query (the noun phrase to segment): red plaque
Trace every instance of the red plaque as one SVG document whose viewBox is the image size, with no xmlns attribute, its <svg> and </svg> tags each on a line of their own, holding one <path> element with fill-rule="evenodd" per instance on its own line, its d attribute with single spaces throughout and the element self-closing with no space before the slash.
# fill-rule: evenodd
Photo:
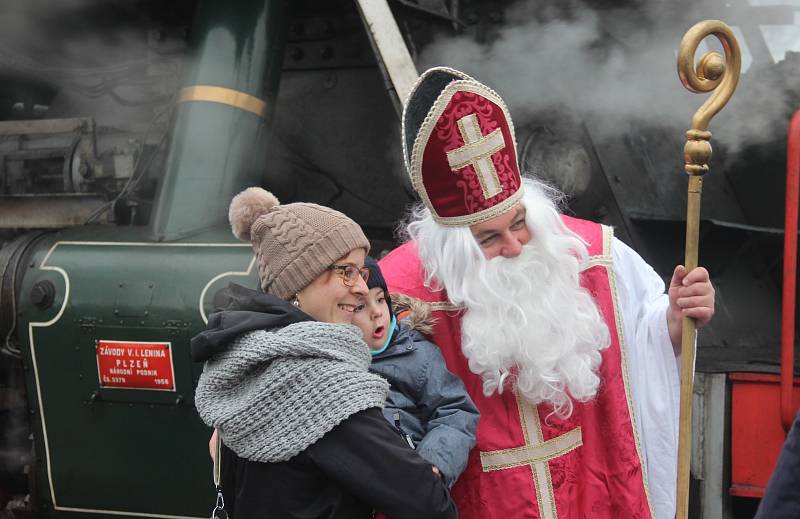
<svg viewBox="0 0 800 519">
<path fill-rule="evenodd" d="M 174 374 L 170 342 L 139 342 L 98 340 L 96 346 L 96 354 L 98 369 L 98 376 L 101 387 L 171 391 L 175 391 Z"/>
</svg>

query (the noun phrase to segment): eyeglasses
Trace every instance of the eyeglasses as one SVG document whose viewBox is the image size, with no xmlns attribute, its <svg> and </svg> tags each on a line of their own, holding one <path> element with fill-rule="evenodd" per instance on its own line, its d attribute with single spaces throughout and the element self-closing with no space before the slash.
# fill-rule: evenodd
<svg viewBox="0 0 800 519">
<path fill-rule="evenodd" d="M 369 269 L 365 267 L 359 268 L 351 264 L 339 265 L 334 264 L 327 268 L 330 270 L 334 270 L 341 278 L 345 286 L 351 287 L 355 285 L 359 276 L 364 280 L 365 284 L 369 278 L 370 273 Z"/>
</svg>

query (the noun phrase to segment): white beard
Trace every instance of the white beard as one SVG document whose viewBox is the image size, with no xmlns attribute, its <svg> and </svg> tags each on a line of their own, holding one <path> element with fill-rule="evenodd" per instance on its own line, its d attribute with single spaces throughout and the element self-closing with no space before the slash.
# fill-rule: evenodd
<svg viewBox="0 0 800 519">
<path fill-rule="evenodd" d="M 509 385 L 531 404 L 549 403 L 560 418 L 573 414 L 573 400 L 588 401 L 596 395 L 600 382 L 598 373 L 602 358 L 600 353 L 611 343 L 608 328 L 588 291 L 580 286 L 580 263 L 588 254 L 581 240 L 564 226 L 554 206 L 539 186 L 526 179 L 523 202 L 527 210 L 526 222 L 534 237 L 517 257 L 486 260 L 467 228 L 446 228 L 437 224 L 426 215 L 409 225 L 409 234 L 417 240 L 421 260 L 428 274 L 428 283 L 446 289 L 451 302 L 467 307 L 462 319 L 462 349 L 472 372 L 482 377 L 484 394 L 502 393 Z"/>
<path fill-rule="evenodd" d="M 573 412 L 571 398 L 584 402 L 595 396 L 600 382 L 597 372 L 601 362 L 601 350 L 609 345 L 608 329 L 588 291 L 579 286 L 578 261 L 572 254 L 564 254 L 560 257 L 529 243 L 517 258 L 498 258 L 483 262 L 478 271 L 465 276 L 462 286 L 466 311 L 462 320 L 462 350 L 469 362 L 470 370 L 482 376 L 484 394 L 502 393 L 505 380 L 510 373 L 510 382 L 525 399 L 533 404 L 551 403 L 557 415 L 568 416 Z"/>
</svg>

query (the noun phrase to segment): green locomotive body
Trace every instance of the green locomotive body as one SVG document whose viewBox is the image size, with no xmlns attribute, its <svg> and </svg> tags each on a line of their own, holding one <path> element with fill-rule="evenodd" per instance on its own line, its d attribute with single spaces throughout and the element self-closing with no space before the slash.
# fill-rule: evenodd
<svg viewBox="0 0 800 519">
<path fill-rule="evenodd" d="M 43 0 L 29 0 L 18 12 L 47 21 L 35 26 L 42 41 L 96 30 L 102 43 L 81 54 L 89 65 L 46 66 L 4 45 L 3 34 L 12 34 L 15 16 L 0 16 L 0 79 L 0 128 L 0 518 L 205 517 L 215 504 L 207 442 L 211 433 L 194 410 L 193 391 L 204 366 L 190 360 L 189 339 L 204 328 L 219 291 L 231 282 L 254 287 L 258 278 L 251 245 L 235 240 L 226 222 L 230 198 L 247 186 L 262 185 L 284 201 L 314 201 L 343 211 L 363 226 L 376 256 L 396 244 L 395 225 L 414 198 L 405 175 L 397 114 L 401 103 L 391 79 L 392 58 L 383 56 L 372 32 L 377 28 L 354 1 L 219 0 L 66 2 L 59 10 Z M 544 81 L 558 69 L 589 67 L 598 59 L 612 69 L 631 54 L 658 70 L 668 70 L 675 87 L 673 46 L 664 55 L 666 64 L 653 64 L 646 43 L 658 36 L 683 34 L 679 6 L 691 17 L 730 14 L 745 38 L 754 74 L 745 74 L 730 107 L 715 120 L 715 138 L 750 120 L 770 122 L 754 128 L 761 140 L 721 145 L 704 188 L 700 260 L 711 271 L 717 291 L 717 316 L 698 338 L 694 507 L 707 517 L 742 518 L 731 506 L 731 388 L 739 371 L 772 378 L 778 370 L 783 177 L 786 126 L 792 111 L 800 108 L 800 51 L 773 58 L 758 31 L 767 21 L 793 27 L 797 6 L 698 7 L 688 0 L 653 11 L 645 3 L 620 0 L 587 3 L 462 0 L 390 0 L 390 13 L 419 69 L 427 65 L 472 66 L 491 77 L 477 77 L 499 90 L 512 108 L 522 170 L 539 175 L 568 194 L 566 212 L 608 224 L 666 279 L 682 256 L 685 181 L 680 156 L 686 127 L 637 116 L 621 125 L 607 117 L 613 106 L 588 115 L 578 108 L 604 102 L 605 76 L 573 71 L 585 99 L 556 99 L 569 85 Z M 658 93 L 621 91 L 625 105 L 663 105 Z M 535 44 L 552 51 L 553 58 L 528 70 L 508 69 L 544 53 Z M 528 106 L 537 82 L 548 85 L 551 104 Z M 574 65 L 557 51 L 577 37 L 582 58 Z M 71 45 L 27 43 L 44 57 Z M 115 48 L 132 42 L 135 61 L 116 57 Z M 766 110 L 759 103 L 775 97 L 784 103 Z M 777 410 L 765 414 L 771 427 L 779 422 Z M 640 80 L 624 73 L 618 87 Z M 687 101 L 685 126 L 696 102 Z M 520 38 L 531 47 L 513 47 Z"/>
<path fill-rule="evenodd" d="M 204 456 L 209 432 L 193 408 L 193 391 L 203 366 L 190 361 L 189 338 L 204 328 L 216 292 L 230 282 L 252 285 L 255 278 L 252 250 L 247 244 L 235 243 L 227 228 L 206 232 L 186 240 L 164 243 L 148 241 L 134 231 L 122 234 L 110 228 L 89 228 L 62 231 L 42 237 L 24 261 L 29 265 L 19 293 L 31 294 L 37 286 L 51 286 L 50 298 L 37 304 L 28 297 L 18 301 L 19 335 L 26 345 L 27 391 L 33 406 L 31 417 L 38 455 L 37 486 L 41 495 L 40 511 L 71 512 L 140 516 L 205 516 L 211 493 L 209 457 Z M 149 343 L 167 350 L 159 356 L 147 352 L 125 351 L 126 346 Z M 101 366 L 108 349 L 118 349 L 111 365 Z"/>
</svg>

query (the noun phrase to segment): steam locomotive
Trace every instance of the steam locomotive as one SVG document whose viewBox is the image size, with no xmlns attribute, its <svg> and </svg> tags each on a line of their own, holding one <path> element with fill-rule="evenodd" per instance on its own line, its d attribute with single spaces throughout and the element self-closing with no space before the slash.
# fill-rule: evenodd
<svg viewBox="0 0 800 519">
<path fill-rule="evenodd" d="M 234 240 L 225 221 L 231 197 L 246 186 L 263 185 L 283 201 L 308 200 L 340 209 L 362 225 L 377 252 L 395 245 L 394 227 L 414 198 L 404 175 L 397 112 L 403 103 L 392 80 L 393 61 L 378 44 L 375 28 L 397 26 L 416 65 L 443 64 L 461 67 L 493 86 L 493 77 L 480 77 L 481 61 L 427 63 L 444 40 L 486 49 L 504 37 L 504 31 L 528 24 L 571 23 L 590 12 L 598 29 L 583 49 L 592 57 L 631 53 L 645 40 L 633 38 L 665 22 L 637 0 L 592 0 L 585 3 L 460 0 L 391 0 L 387 17 L 371 19 L 360 1 L 184 0 L 176 2 L 75 0 L 54 5 L 34 0 L 5 8 L 0 20 L 0 282 L 0 517 L 203 517 L 214 503 L 207 446 L 209 432 L 193 409 L 193 391 L 203 367 L 190 361 L 189 338 L 203 329 L 218 292 L 230 282 L 253 286 L 257 278 L 249 245 Z M 677 1 L 670 8 L 698 18 L 731 16 L 748 52 L 746 71 L 732 105 L 719 118 L 719 134 L 752 120 L 766 121 L 735 144 L 720 144 L 705 187 L 700 258 L 712 273 L 718 295 L 716 319 L 698 338 L 692 511 L 699 517 L 745 517 L 762 491 L 782 438 L 777 400 L 785 150 L 789 117 L 800 105 L 800 59 L 795 6 L 708 3 L 699 7 Z M 521 165 L 567 193 L 566 212 L 612 225 L 665 279 L 681 260 L 685 190 L 680 151 L 685 128 L 654 118 L 633 118 L 609 134 L 604 118 L 555 103 L 537 107 L 516 120 Z M 771 40 L 761 26 L 775 26 L 794 37 Z M 767 434 L 770 450 L 766 457 L 751 444 Z M 673 67 L 674 54 L 652 67 Z M 510 99 L 512 114 L 524 107 Z M 763 99 L 782 100 L 765 109 Z"/>
</svg>

